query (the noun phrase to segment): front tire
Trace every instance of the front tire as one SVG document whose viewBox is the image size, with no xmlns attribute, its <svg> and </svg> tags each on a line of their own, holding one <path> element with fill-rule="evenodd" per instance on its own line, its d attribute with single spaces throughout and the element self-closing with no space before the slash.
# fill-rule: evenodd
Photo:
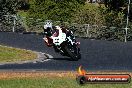
<svg viewBox="0 0 132 88">
<path fill-rule="evenodd" d="M 76 61 L 78 61 L 81 57 L 81 55 L 78 50 L 80 48 L 75 47 L 74 50 L 74 52 L 71 52 L 69 48 L 66 46 L 64 48 L 65 50 L 71 58 L 71 60 Z M 74 53 L 77 52 L 79 53 Z"/>
<path fill-rule="evenodd" d="M 54 51 L 58 53 L 59 52 L 61 51 L 56 47 L 58 46 L 53 45 Z"/>
</svg>

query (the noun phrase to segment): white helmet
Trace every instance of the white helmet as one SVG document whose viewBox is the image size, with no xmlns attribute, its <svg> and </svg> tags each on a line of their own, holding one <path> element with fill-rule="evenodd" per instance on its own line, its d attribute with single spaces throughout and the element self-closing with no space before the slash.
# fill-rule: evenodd
<svg viewBox="0 0 132 88">
<path fill-rule="evenodd" d="M 51 28 L 52 28 L 52 22 L 50 20 L 46 20 L 44 25 L 44 29 Z"/>
</svg>

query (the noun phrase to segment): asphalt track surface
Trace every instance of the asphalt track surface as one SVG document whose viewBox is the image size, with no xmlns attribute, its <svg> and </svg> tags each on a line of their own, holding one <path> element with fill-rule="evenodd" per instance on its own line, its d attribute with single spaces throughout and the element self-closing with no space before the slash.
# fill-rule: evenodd
<svg viewBox="0 0 132 88">
<path fill-rule="evenodd" d="M 124 42 L 114 42 L 98 40 L 91 40 L 87 39 L 77 38 L 81 43 L 80 47 L 81 49 L 82 58 L 78 61 L 69 61 L 69 58 L 67 57 L 62 56 L 59 54 L 54 52 L 53 48 L 50 48 L 45 45 L 43 39 L 42 39 L 43 37 L 39 35 L 23 34 L 12 33 L 8 33 L 0 32 L 0 45 L 4 45 L 9 46 L 20 48 L 37 51 L 47 53 L 53 56 L 55 58 L 50 58 L 52 59 L 44 62 L 31 63 L 19 64 L 12 64 L 0 65 L 0 70 L 18 70 L 16 69 L 22 70 L 26 70 L 30 69 L 35 70 L 48 70 L 48 71 L 52 70 L 56 71 L 65 70 L 75 71 L 81 65 L 87 70 L 108 70 L 129 71 L 127 70 L 131 71 L 132 69 L 132 42 L 122 43 Z"/>
</svg>

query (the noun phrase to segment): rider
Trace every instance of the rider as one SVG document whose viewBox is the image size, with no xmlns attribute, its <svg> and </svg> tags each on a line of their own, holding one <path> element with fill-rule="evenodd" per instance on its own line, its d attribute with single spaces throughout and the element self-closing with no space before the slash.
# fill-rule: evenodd
<svg viewBox="0 0 132 88">
<path fill-rule="evenodd" d="M 59 34 L 59 30 L 60 30 L 62 29 L 58 26 L 52 26 L 52 22 L 48 20 L 45 22 L 44 29 L 44 35 L 45 35 L 43 39 L 44 39 L 47 45 L 47 46 L 51 47 L 53 43 L 53 38 L 52 40 L 51 36 L 58 36 Z"/>
<path fill-rule="evenodd" d="M 72 32 L 63 26 L 59 27 L 61 26 L 52 26 L 52 22 L 51 21 L 47 21 L 46 23 L 45 21 L 44 30 L 45 37 L 42 39 L 44 39 L 47 45 L 47 46 L 51 47 L 53 43 L 53 38 L 52 40 L 51 36 L 55 36 L 55 37 L 59 35 L 59 30 L 62 30 L 63 33 L 66 33 L 67 36 L 70 36 L 74 37 Z"/>
</svg>

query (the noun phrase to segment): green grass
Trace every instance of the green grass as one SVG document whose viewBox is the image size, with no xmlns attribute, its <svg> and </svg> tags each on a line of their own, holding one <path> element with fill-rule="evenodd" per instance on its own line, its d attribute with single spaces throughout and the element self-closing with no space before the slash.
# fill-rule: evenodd
<svg viewBox="0 0 132 88">
<path fill-rule="evenodd" d="M 60 78 L 62 77 L 56 78 L 45 78 L 41 77 L 43 78 L 30 78 L 14 79 L 10 79 L 0 80 L 0 88 L 132 88 L 132 83 L 128 84 L 86 84 L 82 86 L 78 84 L 77 83 L 75 79 L 73 78 L 68 78 L 64 77 Z"/>
<path fill-rule="evenodd" d="M 37 57 L 37 56 L 34 52 L 20 49 L 6 47 L 4 46 L 0 46 L 0 62 L 11 62 L 22 61 L 36 59 Z"/>
</svg>

